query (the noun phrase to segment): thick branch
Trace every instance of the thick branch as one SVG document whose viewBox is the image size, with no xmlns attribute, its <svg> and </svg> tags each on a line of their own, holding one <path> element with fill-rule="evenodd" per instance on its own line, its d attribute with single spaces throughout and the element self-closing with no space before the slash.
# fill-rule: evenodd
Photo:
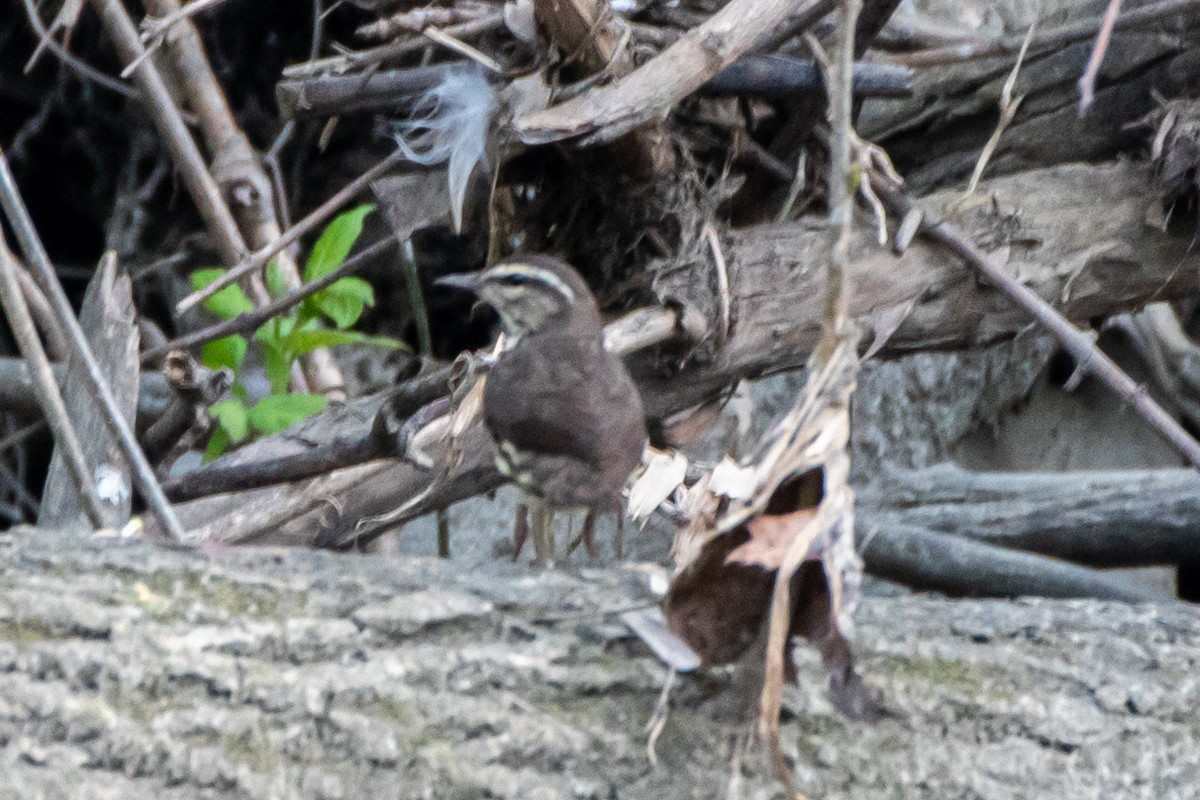
<svg viewBox="0 0 1200 800">
<path fill-rule="evenodd" d="M 827 11 L 830 5 L 826 0 L 811 0 L 802 4 L 801 0 L 733 0 L 701 25 L 686 34 L 649 62 L 613 84 L 593 90 L 561 104 L 517 120 L 514 125 L 520 138 L 528 144 L 546 143 L 570 137 L 595 133 L 594 142 L 610 141 L 654 118 L 665 116 L 673 106 L 750 49 L 791 15 L 814 7 Z"/>
<path fill-rule="evenodd" d="M 887 476 L 859 494 L 861 503 L 886 533 L 894 522 L 1000 546 L 1063 558 L 1097 567 L 1123 567 L 1181 563 L 1200 559 L 1200 476 L 1188 469 L 1063 473 L 975 473 L 947 465 L 920 471 Z"/>
<path fill-rule="evenodd" d="M 1181 255 L 1188 245 L 1145 227 L 1144 208 L 1157 200 L 1144 166 L 1122 164 L 1110 166 L 1078 166 L 1032 173 L 984 184 L 1003 210 L 1022 206 L 1020 217 L 993 213 L 990 204 L 967 215 L 963 225 L 977 241 L 991 239 L 1010 255 L 1006 268 L 1073 319 L 1086 320 L 1193 290 L 1194 270 Z M 828 243 L 827 229 L 796 224 L 749 229 L 729 236 L 725 250 L 729 263 L 732 321 L 725 347 L 715 352 L 697 352 L 682 372 L 666 372 L 648 355 L 635 361 L 649 415 L 658 419 L 690 406 L 741 379 L 801 366 L 820 338 L 824 276 L 820 263 Z M 979 284 L 954 255 L 918 241 L 900 257 L 880 250 L 864 231 L 852 253 L 849 276 L 854 289 L 850 316 L 878 338 L 888 340 L 883 352 L 972 346 L 1012 336 L 1028 327 L 1028 317 L 996 289 Z M 272 541 L 311 543 L 316 532 L 329 530 L 327 509 L 336 504 L 340 532 L 351 531 L 358 520 L 401 505 L 439 479 L 437 471 L 423 471 L 411 465 L 378 465 L 368 481 L 325 478 L 255 495 L 240 493 L 225 501 L 201 500 L 184 506 L 187 517 L 205 522 L 207 531 L 219 537 L 246 528 L 242 518 L 253 512 L 255 530 L 272 532 Z M 712 265 L 698 259 L 696 265 L 659 276 L 659 293 L 709 317 L 709 331 L 719 330 L 719 301 L 707 292 Z M 325 425 L 328 438 L 364 433 L 374 411 L 342 426 Z M 313 438 L 309 432 L 291 438 L 293 453 Z M 259 458 L 266 441 L 243 450 L 245 459 Z M 950 195 L 927 198 L 930 213 Z M 487 464 L 491 457 L 473 452 L 470 463 Z M 425 393 L 407 413 L 437 397 Z M 480 479 L 476 494 L 496 484 Z"/>
<path fill-rule="evenodd" d="M 1077 165 L 1028 172 L 983 184 L 980 203 L 960 215 L 959 228 L 1003 263 L 1003 268 L 1073 321 L 1085 321 L 1193 291 L 1197 256 L 1186 255 L 1186 243 L 1145 226 L 1145 209 L 1160 201 L 1145 166 L 1125 163 L 1099 166 Z M 725 236 L 734 319 L 726 345 L 707 362 L 675 375 L 647 374 L 642 377 L 650 416 L 659 416 L 688 405 L 737 380 L 802 366 L 819 339 L 827 233 L 818 226 L 796 224 L 750 228 Z M 853 288 L 850 315 L 865 331 L 864 345 L 874 336 L 888 353 L 974 347 L 1014 336 L 1029 325 L 1028 315 L 998 290 L 982 284 L 965 269 L 958 257 L 936 244 L 917 241 L 900 257 L 880 249 L 863 229 L 852 246 L 849 280 Z M 699 252 L 690 268 L 664 271 L 655 285 L 661 298 L 681 301 L 716 320 L 721 312 L 708 284 L 713 267 L 706 252 Z M 920 203 L 928 218 L 937 219 L 958 194 L 947 192 L 930 195 Z"/>
</svg>

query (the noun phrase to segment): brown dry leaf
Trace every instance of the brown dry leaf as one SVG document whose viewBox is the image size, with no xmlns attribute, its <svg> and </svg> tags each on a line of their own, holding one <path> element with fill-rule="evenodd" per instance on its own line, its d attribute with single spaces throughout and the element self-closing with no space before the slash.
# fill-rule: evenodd
<svg viewBox="0 0 1200 800">
<path fill-rule="evenodd" d="M 788 515 L 764 515 L 753 519 L 746 524 L 747 540 L 729 553 L 724 561 L 728 564 L 737 563 L 774 570 L 779 568 L 794 539 L 816 516 L 816 508 L 805 508 Z"/>
<path fill-rule="evenodd" d="M 695 651 L 705 666 L 736 662 L 754 646 L 763 647 L 778 569 L 798 537 L 812 539 L 822 497 L 823 471 L 814 470 L 785 481 L 776 488 L 762 512 L 730 531 L 705 538 L 692 533 L 699 551 L 692 562 L 674 578 L 664 602 L 664 613 L 671 630 Z M 830 697 L 837 708 L 852 718 L 871 718 L 879 709 L 855 670 L 850 645 L 835 621 L 840 604 L 835 580 L 827 573 L 826 554 L 815 543 L 789 581 L 790 615 L 784 652 L 784 678 L 789 681 L 797 679 L 791 659 L 792 639 L 802 637 L 819 650 L 830 684 Z"/>
</svg>

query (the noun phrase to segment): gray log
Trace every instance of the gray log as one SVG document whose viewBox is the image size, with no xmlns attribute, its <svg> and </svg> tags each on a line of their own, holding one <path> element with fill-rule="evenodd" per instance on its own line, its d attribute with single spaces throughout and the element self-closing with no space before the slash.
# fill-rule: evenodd
<svg viewBox="0 0 1200 800">
<path fill-rule="evenodd" d="M 735 768 L 726 709 L 737 700 L 724 674 L 677 677 L 656 768 L 647 760 L 645 727 L 660 693 L 666 670 L 609 614 L 647 601 L 644 570 L 536 571 L 496 562 L 471 572 L 437 560 L 243 548 L 204 554 L 25 530 L 0 535 L 0 793 L 7 797 L 75 798 L 86 792 L 132 800 L 281 796 L 305 800 L 336 797 L 659 798 L 725 797 L 731 778 L 741 782 L 735 797 L 769 797 L 774 793 L 765 755 L 752 746 Z M 782 742 L 798 751 L 796 788 L 808 796 L 871 800 L 881 797 L 1126 798 L 1139 785 L 1156 798 L 1191 798 L 1200 769 L 1200 685 L 1194 669 L 1200 646 L 1200 614 L 1191 607 L 1086 601 L 956 601 L 917 597 L 867 598 L 856 613 L 855 651 L 866 683 L 881 690 L 891 716 L 871 724 L 850 722 L 832 711 L 817 653 L 798 646 L 799 684 L 786 690 Z"/>
<path fill-rule="evenodd" d="M 859 513 L 856 522 L 857 539 L 869 574 L 918 589 L 937 591 L 956 596 L 997 597 L 1033 596 L 1063 598 L 1087 597 L 1135 602 L 1162 599 L 1160 595 L 1125 578 L 1043 556 L 1003 548 L 906 524 L 893 517 L 880 517 Z"/>
<path fill-rule="evenodd" d="M 131 426 L 136 412 L 140 373 L 138 350 L 139 338 L 129 276 L 118 273 L 116 255 L 110 254 L 103 259 L 86 291 L 79 319 L 97 362 L 104 371 L 113 395 Z M 85 384 L 84 364 L 68 361 L 64 390 L 66 408 L 76 429 L 100 497 L 104 526 L 119 529 L 129 520 L 132 495 L 131 478 L 127 462 Z M 38 515 L 39 524 L 64 527 L 84 518 L 76 486 L 57 448 L 51 460 Z"/>
<path fill-rule="evenodd" d="M 1145 208 L 1157 200 L 1146 166 L 1126 163 L 1055 168 L 987 182 L 981 192 L 996 196 L 1000 215 L 987 203 L 963 212 L 963 227 L 979 240 L 991 240 L 1008 255 L 1007 268 L 1073 319 L 1084 320 L 1138 307 L 1150 298 L 1162 299 L 1193 291 L 1196 256 L 1183 257 L 1188 243 L 1157 232 L 1144 225 Z M 755 228 L 733 234 L 726 244 L 732 297 L 729 333 L 722 350 L 698 353 L 683 371 L 665 375 L 662 369 L 636 369 L 649 415 L 657 418 L 686 407 L 741 379 L 801 366 L 819 339 L 827 233 L 799 224 Z M 1031 325 L 1027 317 L 996 290 L 979 284 L 955 258 L 918 241 L 900 258 L 870 242 L 870 234 L 863 231 L 852 264 L 852 311 L 861 327 L 885 342 L 882 352 L 894 354 L 932 348 L 970 347 L 1014 336 Z M 341 473 L 253 494 L 203 499 L 180 505 L 179 514 L 219 539 L 266 531 L 275 543 L 310 544 L 323 533 L 352 530 L 360 519 L 403 504 L 438 478 L 438 472 L 395 463 L 378 465 L 369 482 Z M 364 431 L 372 416 L 339 411 L 295 430 L 237 451 L 239 460 L 280 456 L 280 442 L 293 449 Z M 711 256 L 700 257 L 686 268 L 659 277 L 659 292 L 705 314 L 708 331 L 720 331 L 719 304 L 710 290 Z M 932 214 L 954 196 L 943 193 L 925 199 Z M 468 463 L 486 471 L 487 456 L 476 450 L 468 453 Z M 496 484 L 483 475 L 476 490 L 482 494 Z M 375 400 L 350 405 L 363 410 Z"/>
<path fill-rule="evenodd" d="M 924 470 L 886 475 L 859 494 L 859 503 L 885 531 L 898 524 L 1003 547 L 1057 557 L 1097 567 L 1123 567 L 1200 562 L 1200 474 L 1188 469 L 1058 473 L 976 473 L 945 465 Z"/>
</svg>

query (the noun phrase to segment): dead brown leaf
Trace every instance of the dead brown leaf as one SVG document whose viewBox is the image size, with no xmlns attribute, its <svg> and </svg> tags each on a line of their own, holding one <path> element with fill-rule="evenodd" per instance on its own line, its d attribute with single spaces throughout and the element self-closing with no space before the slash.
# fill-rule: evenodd
<svg viewBox="0 0 1200 800">
<path fill-rule="evenodd" d="M 748 522 L 745 527 L 748 535 L 746 542 L 738 546 L 726 556 L 726 563 L 739 563 L 774 570 L 779 568 L 791 544 L 797 535 L 816 515 L 816 508 L 806 508 L 787 515 L 763 515 Z"/>
</svg>

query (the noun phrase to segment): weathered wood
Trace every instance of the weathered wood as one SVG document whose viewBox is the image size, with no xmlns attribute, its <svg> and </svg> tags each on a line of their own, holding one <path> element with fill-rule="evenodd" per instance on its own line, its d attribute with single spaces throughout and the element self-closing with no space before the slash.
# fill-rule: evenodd
<svg viewBox="0 0 1200 800">
<path fill-rule="evenodd" d="M 1146 167 L 1129 164 L 1063 167 L 986 182 L 982 191 L 996 197 L 1001 213 L 993 213 L 990 203 L 966 212 L 963 224 L 973 237 L 1009 251 L 1008 269 L 1074 320 L 1086 320 L 1137 307 L 1152 297 L 1162 299 L 1193 290 L 1195 257 L 1182 258 L 1188 244 L 1148 228 L 1143 221 L 1145 207 L 1157 200 Z M 699 348 L 681 371 L 667 371 L 644 360 L 633 362 L 650 416 L 657 419 L 695 404 L 741 379 L 801 366 L 820 337 L 820 315 L 827 237 L 823 229 L 799 225 L 759 227 L 731 234 L 725 245 L 730 279 L 732 322 L 724 349 Z M 920 242 L 898 257 L 872 243 L 864 231 L 851 264 L 854 319 L 874 336 L 887 341 L 882 352 L 899 353 L 928 348 L 968 347 L 1011 337 L 1029 326 L 1026 316 L 995 289 L 980 285 L 954 257 Z M 333 476 L 223 501 L 199 500 L 181 507 L 181 512 L 217 537 L 248 529 L 244 517 L 254 516 L 253 529 L 271 532 L 271 541 L 310 542 L 329 526 L 315 523 L 334 506 L 339 531 L 352 530 L 358 520 L 400 505 L 428 486 L 438 473 L 394 464 L 365 485 Z M 680 302 L 711 319 L 707 331 L 719 330 L 719 303 L 712 293 L 712 263 L 702 254 L 687 267 L 660 275 L 658 289 L 664 299 Z M 325 437 L 349 436 L 363 429 L 316 422 Z M 307 427 L 289 435 L 294 448 L 311 447 L 313 431 Z M 496 485 L 484 459 L 479 462 L 479 493 Z M 932 215 L 954 195 L 940 194 L 926 199 L 925 206 Z M 268 443 L 243 448 L 241 457 L 254 459 Z M 348 426 L 370 424 L 368 415 Z"/>
<path fill-rule="evenodd" d="M 1165 598 L 1123 576 L 1108 574 L 1044 556 L 994 546 L 978 541 L 907 524 L 903 516 L 876 515 L 860 507 L 856 512 L 856 535 L 867 573 L 913 588 L 941 592 L 955 596 L 1004 597 L 1036 596 L 1062 598 L 1082 597 L 1138 602 Z"/>
<path fill-rule="evenodd" d="M 0 534 L 0 789 L 6 797 L 78 798 L 82 789 L 127 800 L 183 800 L 204 797 L 366 797 L 623 798 L 770 797 L 775 789 L 763 751 L 749 747 L 735 765 L 728 714 L 738 690 L 723 673 L 677 677 L 655 768 L 647 759 L 645 727 L 658 699 L 666 671 L 619 623 L 618 612 L 649 601 L 644 569 L 538 572 L 499 562 L 475 571 L 432 559 L 249 549 L 203 554 L 21 529 Z M 880 690 L 890 715 L 872 724 L 849 722 L 830 707 L 816 653 L 798 648 L 799 684 L 786 690 L 782 738 L 798 747 L 795 782 L 806 796 L 872 800 L 881 797 L 1130 797 L 1130 786 L 1152 787 L 1154 798 L 1189 798 L 1200 770 L 1200 682 L 1196 678 L 1200 615 L 1193 607 L 1075 601 L 978 602 L 912 597 L 866 597 L 856 613 L 856 656 L 867 684 Z"/>
<path fill-rule="evenodd" d="M 129 275 L 119 273 L 115 254 L 108 254 L 101 262 L 85 294 L 79 321 L 121 411 L 132 428 L 135 418 L 140 381 L 139 337 Z M 104 527 L 120 529 L 129 519 L 132 495 L 132 480 L 127 461 L 86 385 L 85 366 L 72 357 L 68 362 L 64 387 L 66 408 L 78 433 L 87 463 L 98 491 Z M 81 507 L 77 488 L 61 453 L 56 447 L 44 487 L 38 517 L 40 525 L 67 526 L 86 518 Z"/>
<path fill-rule="evenodd" d="M 1094 28 L 1070 42 L 1051 41 L 1049 47 L 1033 44 L 1021 68 L 1012 94 L 1025 98 L 991 158 L 988 174 L 997 175 L 1038 166 L 1109 158 L 1118 152 L 1144 147 L 1147 131 L 1130 125 L 1155 108 L 1155 96 L 1170 98 L 1193 95 L 1200 56 L 1200 16 L 1192 9 L 1177 12 L 1154 25 L 1115 31 L 1102 66 L 1093 105 L 1085 116 L 1079 117 L 1077 80 L 1084 70 L 1094 45 Z M 865 107 L 859 133 L 886 148 L 914 187 L 921 191 L 969 176 L 997 122 L 999 97 L 1016 60 L 1011 54 L 985 60 L 918 67 L 914 81 L 916 94 L 908 100 L 872 102 Z M 1066 0 L 1052 4 L 1055 14 L 1039 22 L 1039 37 L 1049 37 L 1056 26 L 1098 22 L 1107 3 L 1096 0 Z M 1014 4 L 1013 18 L 1022 24 L 1013 37 L 1018 43 L 1035 13 L 1031 4 Z M 1150 4 L 1130 0 L 1122 5 L 1125 12 Z M 937 147 L 929 146 L 935 130 Z"/>
<path fill-rule="evenodd" d="M 1059 473 L 974 473 L 947 464 L 923 470 L 885 475 L 858 495 L 861 506 L 883 532 L 895 524 L 926 529 L 993 545 L 1061 558 L 1098 567 L 1124 567 L 1192 562 L 1200 556 L 1200 475 L 1189 469 Z"/>
<path fill-rule="evenodd" d="M 1186 242 L 1147 227 L 1145 212 L 1160 200 L 1146 167 L 1130 163 L 1092 166 L 1074 165 L 1031 171 L 984 183 L 975 201 L 954 218 L 962 230 L 1003 262 L 1007 270 L 1073 321 L 1085 321 L 1193 291 L 1197 256 L 1186 256 Z M 739 379 L 802 366 L 820 337 L 827 234 L 820 226 L 794 224 L 755 227 L 726 234 L 722 242 L 729 271 L 731 326 L 724 347 L 677 374 L 665 375 L 649 369 L 641 380 L 651 418 L 685 406 Z M 885 352 L 894 354 L 917 350 L 969 348 L 1013 336 L 1030 325 L 1028 315 L 995 289 L 981 285 L 957 258 L 935 245 L 917 240 L 901 257 L 879 247 L 870 228 L 861 225 L 852 252 L 849 277 L 853 287 L 850 314 L 865 332 L 864 345 L 877 339 Z M 654 286 L 663 300 L 682 302 L 706 315 L 710 331 L 721 329 L 713 256 L 705 244 L 686 265 L 665 265 Z M 961 196 L 955 192 L 938 192 L 918 203 L 928 218 L 938 219 Z"/>
</svg>

